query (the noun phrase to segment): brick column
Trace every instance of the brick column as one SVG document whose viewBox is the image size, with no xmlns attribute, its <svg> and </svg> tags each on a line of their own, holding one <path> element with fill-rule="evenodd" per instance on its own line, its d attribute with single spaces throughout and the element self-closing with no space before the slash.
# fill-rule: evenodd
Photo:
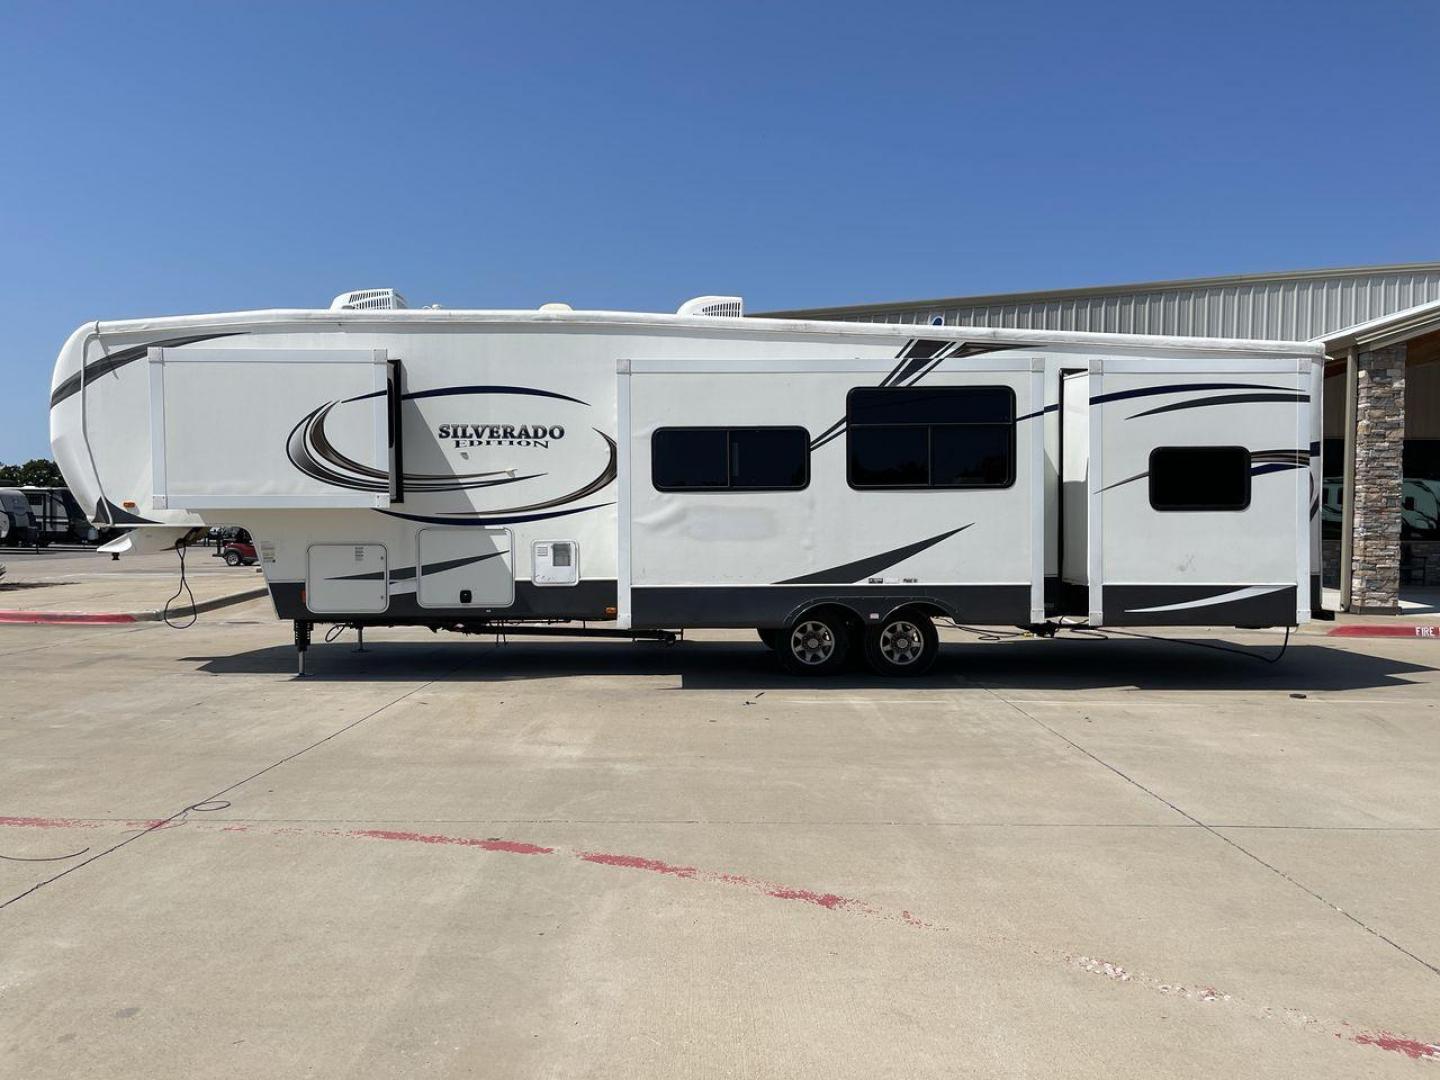
<svg viewBox="0 0 1440 1080">
<path fill-rule="evenodd" d="M 1402 344 L 1358 354 L 1357 419 L 1351 593 L 1351 612 L 1397 614 L 1400 573 L 1402 471 L 1405 413 L 1405 378 L 1406 346 Z"/>
</svg>

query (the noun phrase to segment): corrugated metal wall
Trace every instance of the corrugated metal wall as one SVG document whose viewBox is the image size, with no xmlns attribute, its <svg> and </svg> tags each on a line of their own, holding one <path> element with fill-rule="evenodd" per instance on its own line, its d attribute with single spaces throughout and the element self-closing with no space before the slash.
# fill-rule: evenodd
<svg viewBox="0 0 1440 1080">
<path fill-rule="evenodd" d="M 1283 340 L 1305 340 L 1440 298 L 1440 265 L 1239 279 L 1221 279 L 1161 287 L 1098 291 L 1092 295 L 1068 291 L 1060 297 L 1036 294 L 936 302 L 932 308 L 898 304 L 894 311 L 868 306 L 862 309 L 829 308 L 813 313 L 819 318 L 927 325 L 939 316 L 948 325 L 958 325 Z M 805 312 L 785 312 L 786 316 L 802 316 Z"/>
</svg>

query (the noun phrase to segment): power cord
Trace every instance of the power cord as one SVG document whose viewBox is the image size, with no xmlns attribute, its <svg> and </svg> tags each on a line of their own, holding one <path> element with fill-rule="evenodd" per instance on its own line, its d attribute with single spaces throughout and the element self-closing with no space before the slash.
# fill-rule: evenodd
<svg viewBox="0 0 1440 1080">
<path fill-rule="evenodd" d="M 944 623 L 948 628 L 970 633 L 976 635 L 980 640 L 989 641 L 996 641 L 1033 636 L 1030 631 L 1003 631 L 992 629 L 983 629 L 962 625 L 947 619 Z"/>
<path fill-rule="evenodd" d="M 1173 644 L 1183 645 L 1234 654 L 1266 664 L 1275 664 L 1287 653 L 1292 628 L 1286 627 L 1281 648 L 1272 656 L 1267 656 L 1253 650 L 1207 642 L 1170 638 L 1113 629 L 1107 627 L 1103 632 L 1084 624 L 1066 629 L 1087 631 L 1102 638 L 1110 635 L 1114 635 Z"/>
<path fill-rule="evenodd" d="M 177 590 L 165 603 L 162 615 L 164 622 L 173 629 L 185 629 L 193 626 L 198 619 L 198 610 L 193 592 L 188 584 L 186 573 L 186 545 L 182 543 L 175 546 L 179 559 L 180 575 Z M 179 623 L 171 619 L 171 606 L 183 593 L 189 593 L 191 614 L 188 622 Z"/>
</svg>

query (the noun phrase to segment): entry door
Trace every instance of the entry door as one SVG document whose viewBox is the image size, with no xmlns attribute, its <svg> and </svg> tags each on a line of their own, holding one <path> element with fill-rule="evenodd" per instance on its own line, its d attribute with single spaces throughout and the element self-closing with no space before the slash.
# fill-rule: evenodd
<svg viewBox="0 0 1440 1080">
<path fill-rule="evenodd" d="M 479 527 L 423 528 L 418 534 L 417 597 L 419 606 L 429 608 L 493 608 L 511 606 L 514 598 L 514 584 L 512 538 L 509 530 Z"/>
</svg>

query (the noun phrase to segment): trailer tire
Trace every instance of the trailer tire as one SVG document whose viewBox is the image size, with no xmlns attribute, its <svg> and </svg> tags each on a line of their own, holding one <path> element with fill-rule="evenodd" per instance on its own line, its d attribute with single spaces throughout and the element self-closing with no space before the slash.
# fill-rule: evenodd
<svg viewBox="0 0 1440 1080">
<path fill-rule="evenodd" d="M 844 668 L 852 638 L 847 620 L 841 612 L 834 610 L 822 610 L 806 613 L 782 631 L 777 652 L 785 668 L 793 674 L 814 676 L 835 674 Z"/>
<path fill-rule="evenodd" d="M 939 645 L 938 634 L 930 617 L 922 612 L 901 610 L 888 616 L 882 623 L 866 628 L 863 649 L 867 664 L 877 675 L 897 677 L 915 677 L 925 674 L 933 665 L 938 655 Z"/>
</svg>

